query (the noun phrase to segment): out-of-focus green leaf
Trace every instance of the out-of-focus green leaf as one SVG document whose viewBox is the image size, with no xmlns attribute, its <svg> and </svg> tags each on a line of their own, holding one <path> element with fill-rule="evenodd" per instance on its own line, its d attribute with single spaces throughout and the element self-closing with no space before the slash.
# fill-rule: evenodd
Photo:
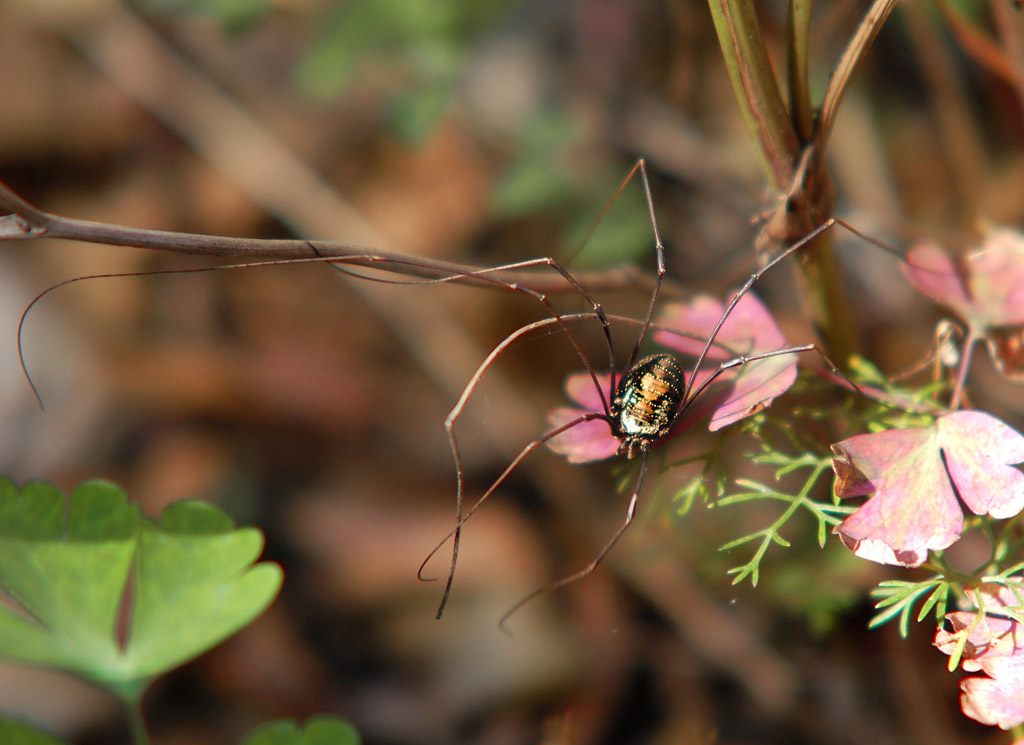
<svg viewBox="0 0 1024 745">
<path fill-rule="evenodd" d="M 316 716 L 307 720 L 304 728 L 300 728 L 299 724 L 292 720 L 281 720 L 269 723 L 258 728 L 245 737 L 241 745 L 360 745 L 362 741 L 354 727 L 343 719 L 331 716 Z"/>
<path fill-rule="evenodd" d="M 353 0 L 337 4 L 319 36 L 303 56 L 296 69 L 296 79 L 301 89 L 313 99 L 327 100 L 343 92 L 352 81 L 359 66 L 371 63 L 388 70 L 399 82 L 404 80 L 409 91 L 443 84 L 450 89 L 455 83 L 457 71 L 461 70 L 473 39 L 510 10 L 510 3 L 494 0 L 467 0 L 439 3 L 434 0 Z M 429 61 L 438 59 L 447 61 L 439 66 Z"/>
<path fill-rule="evenodd" d="M 501 177 L 494 190 L 492 200 L 495 214 L 506 219 L 525 216 L 566 200 L 572 196 L 574 188 L 569 178 L 550 165 L 538 160 L 523 160 L 513 164 Z"/>
<path fill-rule="evenodd" d="M 508 219 L 525 216 L 569 200 L 579 190 L 559 163 L 579 133 L 571 119 L 562 112 L 545 112 L 525 124 L 519 132 L 518 152 L 499 179 L 492 195 L 493 208 L 497 216 Z"/>
<path fill-rule="evenodd" d="M 20 492 L 8 479 L 0 479 L 0 583 L 16 607 L 0 606 L 0 656 L 19 661 L 61 668 L 108 687 L 124 697 L 135 697 L 152 678 L 200 654 L 249 623 L 270 604 L 280 588 L 282 573 L 277 564 L 255 563 L 263 548 L 263 535 L 254 528 L 235 528 L 227 514 L 203 502 L 182 502 L 167 507 L 159 523 L 142 518 L 117 485 L 102 481 L 89 481 L 76 488 L 67 504 L 55 486 L 30 482 Z"/>
<path fill-rule="evenodd" d="M 639 179 L 635 178 L 619 195 L 597 224 L 592 210 L 584 210 L 568 232 L 565 243 L 568 250 L 580 250 L 573 259 L 573 266 L 578 268 L 601 267 L 624 263 L 653 263 L 655 252 L 655 238 L 646 202 Z M 613 178 L 601 194 L 612 194 L 617 186 Z"/>
<path fill-rule="evenodd" d="M 202 15 L 214 18 L 222 24 L 228 31 L 237 32 L 249 29 L 264 19 L 271 8 L 266 0 L 138 0 L 139 7 L 147 12 L 169 14 L 179 14 Z"/>
<path fill-rule="evenodd" d="M 4 745 L 67 745 L 64 741 L 60 740 L 22 723 L 0 717 L 0 742 Z"/>
<path fill-rule="evenodd" d="M 390 116 L 391 129 L 397 137 L 411 145 L 420 144 L 428 138 L 449 104 L 451 96 L 451 88 L 444 86 L 438 86 L 398 97 L 393 101 Z"/>
</svg>

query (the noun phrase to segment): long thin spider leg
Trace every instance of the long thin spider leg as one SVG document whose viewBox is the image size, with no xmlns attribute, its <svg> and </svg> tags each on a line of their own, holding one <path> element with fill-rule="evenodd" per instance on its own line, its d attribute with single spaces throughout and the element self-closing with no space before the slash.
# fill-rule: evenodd
<svg viewBox="0 0 1024 745">
<path fill-rule="evenodd" d="M 644 158 L 639 158 L 619 185 L 617 189 L 604 205 L 580 242 L 577 253 L 585 246 L 611 208 L 637 173 L 641 174 L 642 183 L 656 245 L 658 273 L 656 275 L 651 304 L 651 309 L 660 291 L 661 280 L 665 273 L 664 260 L 664 248 L 656 218 L 652 195 Z M 609 325 L 605 322 L 604 328 L 609 353 L 610 391 L 616 391 L 616 365 L 613 345 Z M 635 361 L 639 344 L 645 334 L 643 330 L 624 370 L 630 369 Z M 580 291 L 594 306 L 594 310 L 605 321 L 601 308 L 592 300 L 587 292 L 580 286 Z M 578 284 L 574 278 L 566 278 L 574 284 Z"/>
<path fill-rule="evenodd" d="M 568 576 L 538 588 L 527 595 L 513 605 L 501 618 L 498 625 L 501 630 L 507 634 L 512 635 L 505 625 L 508 619 L 524 606 L 538 597 L 561 588 L 586 577 L 593 573 L 629 527 L 635 516 L 639 495 L 644 483 L 648 462 L 648 448 L 643 448 L 640 471 L 628 504 L 625 518 L 609 540 L 592 561 L 580 570 Z"/>
<path fill-rule="evenodd" d="M 653 197 L 646 168 L 645 160 L 641 158 L 634 167 L 630 174 L 630 178 L 638 169 L 640 173 L 648 211 L 655 240 L 656 262 L 656 269 L 655 282 L 645 315 L 641 329 L 624 370 L 630 370 L 637 360 L 641 346 L 649 328 L 660 292 L 662 281 L 666 273 L 665 256 L 665 247 L 661 237 L 654 206 Z M 613 373 L 611 388 L 615 390 L 614 371 Z"/>
<path fill-rule="evenodd" d="M 602 400 L 605 413 L 609 413 L 609 401 L 597 379 L 596 372 L 575 335 L 568 327 L 560 322 L 562 317 L 550 302 L 547 295 L 518 282 L 508 282 L 487 275 L 544 266 L 555 271 L 592 306 L 593 312 L 601 324 L 609 352 L 609 368 L 614 372 L 615 362 L 609 321 L 601 305 L 570 272 L 560 265 L 554 258 L 542 257 L 461 273 L 454 273 L 450 276 L 429 279 L 424 281 L 385 280 L 366 276 L 338 266 L 336 262 L 329 262 L 337 269 L 352 276 L 388 284 L 432 284 L 456 281 L 460 279 L 470 278 L 487 281 L 512 291 L 531 296 L 540 301 L 562 327 L 588 372 Z M 312 241 L 306 241 L 313 250 L 318 251 Z M 660 283 L 660 276 L 656 278 L 656 288 Z"/>
<path fill-rule="evenodd" d="M 45 297 L 56 290 L 75 283 L 88 280 L 202 273 L 224 270 L 241 269 L 254 267 L 291 265 L 305 263 L 323 263 L 331 259 L 311 257 L 310 258 L 286 259 L 195 267 L 159 270 L 149 270 L 134 272 L 104 273 L 74 277 L 57 283 L 37 294 L 22 312 L 17 329 L 16 337 L 19 360 L 23 372 L 41 409 L 45 409 L 40 393 L 28 370 L 24 354 L 23 337 L 24 326 L 30 311 Z M 370 260 L 376 257 L 372 255 L 344 257 L 349 260 Z"/>
<path fill-rule="evenodd" d="M 24 354 L 23 335 L 25 323 L 30 312 L 42 299 L 58 289 L 78 282 L 90 280 L 204 273 L 216 271 L 246 269 L 262 267 L 317 263 L 326 263 L 349 274 L 368 280 L 388 283 L 390 281 L 365 276 L 341 269 L 337 264 L 354 261 L 366 261 L 400 265 L 416 265 L 415 260 L 402 260 L 369 254 L 340 257 L 321 256 L 235 263 L 206 266 L 83 275 L 58 282 L 37 294 L 22 312 L 16 333 L 19 361 L 23 372 L 41 409 L 45 409 L 41 395 L 28 370 Z M 511 283 L 485 276 L 490 273 L 514 270 L 546 263 L 534 260 L 464 272 L 457 272 L 445 277 L 414 280 L 409 280 L 408 284 L 429 284 L 455 281 L 474 277 L 509 289 Z M 311 241 L 305 241 L 313 250 L 320 254 Z M 398 285 L 406 282 L 394 281 Z M 581 354 L 586 364 L 587 359 Z M 596 374 L 594 380 L 597 385 Z"/>
<path fill-rule="evenodd" d="M 835 218 L 830 218 L 776 256 L 758 271 L 753 273 L 733 296 L 708 338 L 693 367 L 693 374 L 688 378 L 684 394 L 684 402 L 690 401 L 696 395 L 693 390 L 694 383 L 711 347 L 733 310 L 742 298 L 761 277 L 768 271 L 837 223 Z M 706 381 L 699 387 L 702 391 L 707 385 Z"/>
<path fill-rule="evenodd" d="M 433 581 L 437 578 L 427 578 L 422 575 L 426 565 L 449 540 L 453 541 L 452 561 L 441 603 L 437 612 L 436 618 L 440 619 L 448 600 L 454 578 L 462 527 L 485 501 L 500 487 L 526 457 L 540 446 L 566 431 L 586 422 L 600 420 L 608 421 L 606 416 L 597 412 L 584 415 L 565 424 L 528 443 L 470 508 L 462 514 L 458 523 L 430 552 L 421 564 L 417 576 L 422 581 Z M 449 429 L 448 433 L 451 449 L 456 458 L 456 469 L 460 488 L 457 499 L 462 505 L 462 487 L 464 483 L 457 439 L 453 429 Z"/>
<path fill-rule="evenodd" d="M 422 567 L 450 537 L 452 541 L 452 562 L 442 599 L 436 617 L 440 618 L 446 605 L 454 579 L 461 539 L 461 529 L 466 519 L 463 513 L 465 487 L 458 444 L 454 431 L 454 427 L 484 373 L 498 356 L 518 339 L 538 328 L 556 323 L 566 331 L 582 359 L 600 395 L 605 413 L 604 417 L 596 416 L 591 418 L 607 418 L 610 414 L 609 401 L 596 377 L 596 373 L 579 347 L 567 324 L 569 318 L 584 317 L 590 314 L 578 314 L 574 316 L 561 316 L 549 305 L 553 317 L 523 327 L 510 335 L 495 347 L 473 374 L 455 405 L 446 418 L 445 427 L 456 468 L 457 480 L 456 507 L 456 524 L 452 531 L 427 558 L 421 566 L 419 575 L 422 579 Z M 546 259 L 540 259 L 522 263 L 515 267 L 543 263 L 562 273 L 571 284 L 576 280 L 556 263 Z M 609 350 L 611 343 L 608 319 L 598 303 L 591 299 L 595 316 L 599 318 L 608 337 Z M 550 434 L 544 439 L 533 443 L 515 459 L 514 465 L 531 450 L 554 435 Z M 651 308 L 642 324 L 643 333 L 650 325 Z M 660 284 L 660 279 L 663 274 L 663 250 L 659 261 L 660 269 L 656 287 Z M 509 284 L 509 288 L 518 291 L 529 290 Z M 590 299 L 585 290 L 579 286 L 581 294 Z M 614 359 L 612 355 L 611 368 L 614 377 Z M 546 298 L 538 293 L 538 297 L 546 304 Z M 648 201 L 649 206 L 653 212 L 653 201 Z M 609 393 L 615 392 L 613 384 Z M 660 235 L 657 240 L 661 246 Z M 503 481 L 507 473 L 502 476 Z"/>
<path fill-rule="evenodd" d="M 365 262 L 371 265 L 417 267 L 421 265 L 417 259 L 370 253 L 340 257 L 321 255 L 314 242 L 306 240 L 307 244 L 318 256 L 245 262 L 198 267 L 85 275 L 68 279 L 55 284 L 36 295 L 23 312 L 18 325 L 17 339 L 19 360 L 24 374 L 41 409 L 44 405 L 39 390 L 27 369 L 23 344 L 23 330 L 28 314 L 37 303 L 52 292 L 67 285 L 87 280 L 202 273 L 215 271 L 314 263 L 326 263 L 338 270 L 363 280 L 389 284 L 435 284 L 471 280 L 488 284 L 535 297 L 542 302 L 559 324 L 562 317 L 551 305 L 546 294 L 538 292 L 518 282 L 510 282 L 491 275 L 544 266 L 554 268 L 574 290 L 581 293 L 594 306 L 595 316 L 602 324 L 608 337 L 608 320 L 602 309 L 575 278 L 549 258 L 534 259 L 497 266 L 462 271 L 456 267 L 450 268 L 451 274 L 446 276 L 406 280 L 388 280 L 364 275 L 341 267 L 343 263 Z M 569 328 L 563 327 L 603 399 L 604 393 L 597 380 L 596 373 L 575 336 Z"/>
<path fill-rule="evenodd" d="M 831 362 L 818 348 L 816 344 L 806 344 L 750 355 L 741 355 L 720 364 L 718 368 L 714 370 L 694 389 L 689 397 L 685 398 L 683 404 L 673 418 L 673 424 L 689 406 L 695 400 L 724 373 L 734 368 L 756 361 L 789 354 L 813 351 L 818 351 L 828 363 L 835 370 Z M 850 380 L 850 384 L 856 386 Z"/>
<path fill-rule="evenodd" d="M 831 373 L 836 376 L 853 391 L 861 396 L 870 397 L 868 394 L 844 373 L 838 367 L 817 344 L 804 344 L 751 355 L 741 355 L 720 364 L 693 392 L 690 398 L 686 399 L 673 419 L 673 424 L 695 399 L 719 377 L 728 370 L 756 361 L 789 354 L 797 354 L 805 352 L 815 352 L 828 367 Z M 880 400 L 876 397 L 871 397 L 883 405 L 897 406 Z"/>
<path fill-rule="evenodd" d="M 693 369 L 694 373 L 687 382 L 684 400 L 690 400 L 693 395 L 691 390 L 696 376 L 718 334 L 739 301 L 764 274 L 831 228 L 837 225 L 864 240 L 903 260 L 905 259 L 902 253 L 881 241 L 859 230 L 841 218 L 832 217 L 822 223 L 774 257 L 763 267 L 751 275 L 734 295 L 708 338 L 704 348 L 698 357 Z"/>
<path fill-rule="evenodd" d="M 858 229 L 842 218 L 832 218 L 831 221 L 826 221 L 823 225 L 830 222 L 843 228 L 852 234 L 865 241 L 879 248 L 902 261 L 907 260 L 904 252 L 900 251 L 880 240 Z"/>
<path fill-rule="evenodd" d="M 537 329 L 557 323 L 564 329 L 568 329 L 565 317 L 544 319 L 520 328 L 508 336 L 490 352 L 471 377 L 457 402 L 445 419 L 445 427 L 456 469 L 457 482 L 456 503 L 456 517 L 453 538 L 452 563 L 442 600 L 436 618 L 441 616 L 447 601 L 454 578 L 461 537 L 461 528 L 463 524 L 464 480 L 457 440 L 454 430 L 455 425 L 485 372 L 499 355 L 517 340 Z M 594 382 L 598 389 L 602 389 L 595 376 Z"/>
<path fill-rule="evenodd" d="M 673 419 L 673 425 L 694 400 L 721 375 L 727 371 L 751 362 L 783 355 L 810 352 L 817 354 L 829 369 L 830 373 L 856 394 L 868 398 L 885 407 L 897 410 L 925 413 L 941 413 L 942 410 L 915 402 L 894 397 L 886 398 L 884 391 L 873 394 L 865 390 L 844 373 L 826 353 L 816 344 L 806 344 L 745 356 L 739 356 L 721 363 L 693 392 L 690 398 L 685 400 Z"/>
</svg>

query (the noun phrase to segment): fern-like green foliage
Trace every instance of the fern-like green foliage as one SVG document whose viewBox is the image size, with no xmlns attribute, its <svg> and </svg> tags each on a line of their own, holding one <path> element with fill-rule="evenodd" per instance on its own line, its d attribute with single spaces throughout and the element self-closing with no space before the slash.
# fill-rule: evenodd
<svg viewBox="0 0 1024 745">
<path fill-rule="evenodd" d="M 828 444 L 856 432 L 921 425 L 935 420 L 929 410 L 940 389 L 908 390 L 896 385 L 863 359 L 853 359 L 853 384 L 850 393 L 829 406 L 816 399 L 835 393 L 834 383 L 804 374 L 786 397 L 798 401 L 782 412 L 779 405 L 746 419 L 740 431 L 743 449 L 749 449 L 751 439 L 760 450 L 749 459 L 765 471 L 763 478 L 740 478 L 730 484 L 722 461 L 731 437 L 721 436 L 707 453 L 668 465 L 670 469 L 698 461 L 703 463 L 700 475 L 678 490 L 674 498 L 682 515 L 698 500 L 712 508 L 734 507 L 768 500 L 779 504 L 778 516 L 762 529 L 737 537 L 720 547 L 723 552 L 751 545 L 754 551 L 747 562 L 727 570 L 736 584 L 748 579 L 754 587 L 760 582 L 762 562 L 771 547 L 789 548 L 784 528 L 800 512 L 813 518 L 818 546 L 825 546 L 830 531 L 857 508 L 839 504 L 830 490 L 833 454 Z M 863 395 L 856 394 L 852 388 L 857 387 Z"/>
<path fill-rule="evenodd" d="M 0 478 L 0 584 L 13 604 L 0 605 L 0 658 L 59 668 L 99 684 L 128 701 L 136 701 L 153 678 L 192 659 L 248 624 L 274 600 L 284 577 L 279 565 L 256 561 L 263 550 L 264 536 L 255 528 L 236 528 L 225 512 L 197 500 L 167 506 L 158 521 L 143 518 L 119 487 L 107 481 L 88 481 L 76 488 L 68 501 L 57 487 L 39 482 L 28 483 L 20 490 L 8 479 Z"/>
<path fill-rule="evenodd" d="M 767 448 L 753 459 L 756 464 L 772 466 L 774 481 L 777 482 L 789 473 L 805 472 L 805 478 L 795 493 L 780 490 L 771 484 L 751 479 L 738 479 L 736 484 L 744 490 L 732 493 L 717 500 L 715 507 L 726 507 L 756 500 L 775 500 L 782 506 L 779 515 L 771 524 L 760 530 L 737 538 L 721 547 L 724 552 L 751 543 L 756 545 L 755 552 L 746 564 L 732 568 L 728 572 L 733 578 L 733 585 L 749 579 L 755 587 L 759 581 L 761 560 L 773 544 L 788 548 L 791 543 L 782 536 L 782 529 L 797 512 L 806 511 L 815 519 L 818 545 L 824 547 L 830 528 L 842 522 L 842 515 L 849 514 L 853 509 L 818 500 L 813 497 L 825 475 L 831 473 L 829 458 L 808 453 L 790 455 Z"/>
<path fill-rule="evenodd" d="M 895 580 L 881 582 L 871 593 L 872 597 L 878 600 L 875 607 L 878 612 L 869 623 L 869 628 L 876 628 L 891 620 L 898 618 L 900 635 L 905 638 L 909 632 L 909 624 L 916 603 L 924 601 L 915 618 L 919 623 L 932 613 L 937 623 L 941 622 L 946 613 L 950 591 L 956 583 L 938 576 L 918 582 L 901 581 Z"/>
</svg>

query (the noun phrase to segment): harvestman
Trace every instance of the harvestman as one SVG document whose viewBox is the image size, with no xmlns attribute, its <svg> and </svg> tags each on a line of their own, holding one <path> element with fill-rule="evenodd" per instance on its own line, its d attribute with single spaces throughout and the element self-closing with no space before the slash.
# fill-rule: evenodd
<svg viewBox="0 0 1024 745">
<path fill-rule="evenodd" d="M 622 523 L 592 561 L 579 571 L 541 587 L 517 602 L 501 619 L 500 628 L 515 611 L 539 595 L 574 582 L 592 573 L 631 524 L 645 479 L 649 450 L 672 430 L 683 414 L 714 381 L 729 370 L 754 361 L 814 350 L 838 374 L 838 369 L 814 343 L 730 358 L 696 385 L 697 374 L 716 343 L 716 338 L 737 304 L 766 272 L 836 224 L 863 239 L 888 251 L 892 249 L 836 217 L 825 221 L 753 273 L 735 293 L 703 345 L 687 379 L 679 362 L 669 353 L 654 354 L 638 360 L 640 349 L 652 322 L 666 268 L 663 244 L 658 226 L 645 161 L 637 161 L 598 217 L 597 224 L 630 181 L 639 173 L 655 241 L 656 271 L 651 295 L 637 337 L 622 373 L 618 375 L 609 318 L 600 304 L 572 274 L 551 257 L 545 257 L 423 280 L 386 280 L 357 273 L 340 265 L 359 260 L 386 265 L 419 265 L 415 259 L 404 260 L 369 253 L 344 257 L 313 257 L 306 259 L 287 259 L 206 267 L 81 276 L 55 284 L 35 297 L 23 313 L 18 329 L 18 350 L 23 370 L 41 406 L 43 402 L 25 364 L 21 336 L 28 312 L 47 294 L 68 284 L 89 279 L 191 273 L 304 263 L 327 263 L 341 271 L 366 280 L 388 284 L 430 284 L 472 279 L 533 297 L 544 305 L 551 317 L 520 328 L 495 347 L 473 374 L 444 423 L 456 468 L 457 484 L 455 528 L 425 557 L 418 574 L 422 581 L 425 566 L 450 539 L 453 543 L 451 564 L 436 618 L 441 617 L 451 594 L 463 525 L 503 483 L 529 453 L 559 435 L 587 421 L 604 420 L 620 444 L 617 455 L 640 456 L 641 464 Z M 565 333 L 597 391 L 603 411 L 585 414 L 528 443 L 469 509 L 464 511 L 464 477 L 455 426 L 484 373 L 501 353 L 519 339 L 539 329 L 556 325 Z M 523 284 L 500 279 L 502 272 L 547 266 L 559 274 L 593 309 L 589 313 L 559 314 L 546 295 Z M 606 391 L 569 322 L 595 319 L 600 322 L 608 354 L 609 383 Z M 633 319 L 613 317 L 616 321 L 636 323 Z M 315 243 L 306 241 L 317 254 Z"/>
<path fill-rule="evenodd" d="M 836 224 L 889 252 L 890 248 L 837 218 L 830 218 L 770 260 L 765 266 L 753 273 L 735 293 L 707 338 L 687 378 L 679 361 L 672 354 L 660 353 L 637 358 L 652 321 L 666 269 L 663 245 L 644 159 L 638 160 L 602 212 L 601 217 L 633 177 L 640 175 L 655 241 L 656 271 L 652 292 L 627 364 L 618 374 L 609 321 L 600 304 L 555 259 L 547 258 L 490 268 L 489 273 L 545 264 L 561 274 L 593 309 L 591 313 L 559 315 L 542 295 L 519 285 L 505 284 L 510 289 L 535 295 L 552 311 L 552 317 L 518 329 L 494 348 L 473 374 L 444 423 L 457 472 L 456 526 L 428 555 L 419 568 L 420 580 L 433 581 L 423 575 L 427 563 L 450 539 L 453 545 L 450 569 L 436 617 L 441 618 L 450 596 L 457 563 L 462 527 L 478 508 L 504 483 L 525 457 L 540 446 L 582 423 L 597 420 L 605 421 L 619 444 L 617 455 L 640 456 L 640 467 L 628 503 L 625 518 L 593 559 L 579 571 L 538 588 L 512 606 L 501 619 L 498 626 L 506 631 L 505 623 L 519 608 L 541 595 L 591 575 L 631 524 L 645 480 L 650 449 L 669 433 L 697 398 L 726 371 L 757 360 L 803 352 L 817 352 L 836 374 L 842 374 L 815 344 L 800 345 L 727 359 L 697 385 L 698 374 L 726 321 L 741 299 L 765 273 Z M 465 480 L 455 427 L 482 376 L 500 354 L 521 337 L 555 323 L 562 328 L 586 368 L 600 399 L 603 412 L 587 413 L 527 443 L 469 509 L 464 511 Z M 609 389 L 603 389 L 595 369 L 567 322 L 594 317 L 601 323 L 609 360 Z"/>
</svg>

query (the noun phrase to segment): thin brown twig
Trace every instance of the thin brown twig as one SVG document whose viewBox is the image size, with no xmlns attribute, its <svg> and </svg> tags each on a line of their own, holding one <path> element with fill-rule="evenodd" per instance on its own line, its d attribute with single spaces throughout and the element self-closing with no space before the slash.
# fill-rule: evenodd
<svg viewBox="0 0 1024 745">
<path fill-rule="evenodd" d="M 0 218 L 0 240 L 36 239 L 46 237 L 109 245 L 161 250 L 189 255 L 238 258 L 259 261 L 346 259 L 347 264 L 368 267 L 406 276 L 428 279 L 456 277 L 459 283 L 494 289 L 501 286 L 477 276 L 491 270 L 486 268 L 408 255 L 333 241 L 316 241 L 314 250 L 308 241 L 300 239 L 257 239 L 144 229 L 67 217 L 43 211 L 28 202 L 0 180 L 0 207 L 10 213 Z M 631 267 L 621 266 L 604 271 L 579 273 L 575 276 L 581 283 L 595 291 L 649 289 L 654 279 Z M 576 292 L 561 276 L 543 271 L 509 270 L 489 273 L 504 282 L 524 285 L 543 293 Z"/>
</svg>

